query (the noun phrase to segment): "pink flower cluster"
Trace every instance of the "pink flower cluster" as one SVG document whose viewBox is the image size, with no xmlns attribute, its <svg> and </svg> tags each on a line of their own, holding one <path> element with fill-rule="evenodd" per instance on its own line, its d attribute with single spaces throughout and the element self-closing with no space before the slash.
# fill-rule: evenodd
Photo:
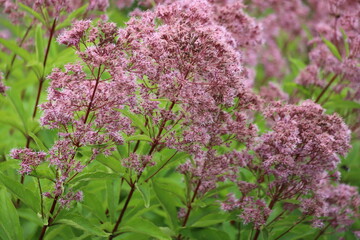
<svg viewBox="0 0 360 240">
<path fill-rule="evenodd" d="M 139 84 L 141 100 L 135 113 L 151 117 L 161 130 L 154 138 L 157 145 L 163 145 L 190 153 L 193 159 L 178 169 L 184 173 L 191 173 L 194 186 L 200 180 L 199 192 L 203 193 L 215 187 L 216 180 L 225 180 L 225 175 L 230 175 L 234 173 L 233 167 L 228 166 L 235 162 L 233 155 L 242 155 L 236 152 L 223 155 L 211 150 L 214 146 L 223 144 L 223 138 L 226 134 L 229 142 L 234 139 L 248 144 L 256 132 L 255 126 L 248 123 L 246 114 L 239 112 L 245 109 L 256 108 L 258 103 L 257 99 L 245 86 L 248 75 L 242 59 L 243 47 L 258 44 L 256 40 L 252 40 L 254 36 L 258 37 L 259 27 L 241 11 L 242 5 L 218 5 L 208 1 L 200 1 L 184 1 L 159 5 L 152 11 L 139 13 L 128 22 L 126 28 L 120 30 L 118 44 L 125 49 L 130 57 L 131 67 L 130 71 L 142 79 L 143 84 Z M 154 103 L 153 99 L 168 99 L 168 104 L 166 108 L 159 108 L 158 103 Z M 224 109 L 235 107 L 237 111 L 230 113 Z M 180 125 L 176 130 L 171 122 Z M 228 13 L 228 18 L 222 18 L 224 12 Z M 239 99 L 238 104 L 234 105 L 234 99 Z"/>
<path fill-rule="evenodd" d="M 28 148 L 23 148 L 25 149 L 13 149 L 10 154 L 10 155 L 13 159 L 17 159 L 21 160 L 21 168 L 19 171 L 20 174 L 28 174 L 32 172 L 36 166 L 37 166 L 43 162 L 44 162 L 47 154 L 44 152 L 36 152 Z"/>
<path fill-rule="evenodd" d="M 334 171 L 340 161 L 338 155 L 345 155 L 348 151 L 350 147 L 350 131 L 339 116 L 335 114 L 331 115 L 324 114 L 324 109 L 311 101 L 308 100 L 303 102 L 300 106 L 275 104 L 270 106 L 266 109 L 265 115 L 271 122 L 272 131 L 263 135 L 260 140 L 260 144 L 255 149 L 257 155 L 261 161 L 260 169 L 266 174 L 275 176 L 274 187 L 287 185 L 292 189 L 286 194 L 291 194 L 301 190 L 294 187 L 297 186 L 306 190 L 310 184 L 315 183 L 324 170 L 329 171 Z"/>
<path fill-rule="evenodd" d="M 46 14 L 51 18 L 57 18 L 64 13 L 69 13 L 88 3 L 87 11 L 104 11 L 108 8 L 109 4 L 108 0 L 91 0 L 87 1 L 79 0 L 35 0 L 37 1 L 21 0 L 16 1 L 12 0 L 0 0 L 0 9 L 3 9 L 3 13 L 8 15 L 12 22 L 16 24 L 19 24 L 26 14 L 26 11 L 21 9 L 19 3 L 31 8 L 37 12 L 44 17 L 44 11 L 46 8 Z"/>
<path fill-rule="evenodd" d="M 331 86 L 335 92 L 339 92 L 346 87 L 352 88 L 352 91 L 348 91 L 348 99 L 351 100 L 359 101 L 359 60 L 359 30 L 360 3 L 355 0 L 350 0 L 332 1 L 322 0 L 300 1 L 266 0 L 256 1 L 251 1 L 250 8 L 252 12 L 260 14 L 267 9 L 272 9 L 272 13 L 260 19 L 263 26 L 266 45 L 264 50 L 259 55 L 259 59 L 265 69 L 266 78 L 275 77 L 277 81 L 281 81 L 283 74 L 289 71 L 289 65 L 282 54 L 276 41 L 279 35 L 286 33 L 288 39 L 285 41 L 299 41 L 298 47 L 298 51 L 303 54 L 308 54 L 310 59 L 310 64 L 300 75 L 297 80 L 297 83 L 305 86 L 324 86 L 325 80 L 330 74 L 334 74 L 339 77 L 339 81 Z M 331 49 L 325 44 L 324 39 L 328 40 L 337 49 L 339 56 L 335 56 Z M 306 29 L 302 26 L 306 25 Z M 307 35 L 311 35 L 310 39 Z"/>
<path fill-rule="evenodd" d="M 3 94 L 1 95 L 5 94 L 6 90 L 8 89 L 8 87 L 4 85 L 3 80 L 3 75 L 0 71 L 0 94 Z"/>
<path fill-rule="evenodd" d="M 243 224 L 254 223 L 254 228 L 258 229 L 265 224 L 267 219 L 270 215 L 271 211 L 267 206 L 265 202 L 260 199 L 256 200 L 252 197 L 242 197 L 241 199 L 237 199 L 234 195 L 230 194 L 227 200 L 221 204 L 222 210 L 226 211 L 230 211 L 236 209 L 241 209 L 241 214 L 238 216 L 245 222 Z"/>
<path fill-rule="evenodd" d="M 140 155 L 135 153 L 131 153 L 129 157 L 130 158 L 123 159 L 123 166 L 133 170 L 138 173 L 139 173 L 143 172 L 146 166 L 152 166 L 156 164 L 154 163 L 156 162 L 152 161 L 152 156 L 148 155 Z"/>
<path fill-rule="evenodd" d="M 99 22 L 95 27 L 88 21 L 80 21 L 75 23 L 72 29 L 63 32 L 58 38 L 59 42 L 72 47 L 76 50 L 81 62 L 66 65 L 64 71 L 55 68 L 48 78 L 52 81 L 48 90 L 48 101 L 40 106 L 45 111 L 41 119 L 42 125 L 51 128 L 58 129 L 59 139 L 49 151 L 49 161 L 61 174 L 57 176 L 53 197 L 61 196 L 66 206 L 76 195 L 62 196 L 64 192 L 63 188 L 68 182 L 100 153 L 110 154 L 114 149 L 114 145 L 123 143 L 123 134 L 133 134 L 133 129 L 129 120 L 118 111 L 126 106 L 130 107 L 136 104 L 135 93 L 136 88 L 134 79 L 130 73 L 125 73 L 123 69 L 126 64 L 123 60 L 120 50 L 116 48 L 117 28 L 113 23 Z M 80 147 L 92 146 L 92 155 L 84 162 L 77 160 L 76 155 Z M 81 50 L 84 45 L 86 50 Z"/>
<path fill-rule="evenodd" d="M 338 178 L 337 166 L 350 147 L 350 130 L 337 114 L 327 115 L 321 106 L 308 99 L 297 105 L 284 104 L 290 98 L 274 83 L 260 89 L 260 98 L 251 91 L 254 75 L 249 68 L 257 64 L 259 58 L 264 65 L 267 76 L 283 76 L 281 54 L 281 50 L 277 48 L 275 38 L 280 32 L 279 26 L 288 31 L 291 38 L 297 35 L 304 37 L 300 19 L 307 19 L 311 8 L 316 8 L 320 13 L 312 19 L 328 19 L 329 12 L 321 14 L 320 5 L 310 0 L 307 6 L 301 1 L 287 1 L 273 0 L 252 2 L 260 9 L 273 8 L 275 12 L 262 20 L 263 26 L 243 12 L 245 7 L 240 1 L 183 0 L 179 1 L 154 1 L 159 4 L 153 9 L 143 12 L 136 10 L 124 29 L 118 29 L 114 23 L 99 21 L 81 20 L 74 22 L 72 28 L 63 31 L 56 40 L 60 43 L 75 50 L 79 61 L 65 65 L 63 69 L 55 68 L 48 77 L 50 81 L 47 102 L 41 105 L 43 112 L 41 125 L 58 131 L 58 139 L 47 153 L 33 151 L 27 148 L 13 150 L 11 154 L 13 158 L 22 160 L 20 174 L 29 173 L 46 159 L 57 172 L 53 191 L 45 193 L 46 197 L 57 199 L 63 207 L 69 207 L 71 202 L 83 200 L 82 191 L 75 192 L 66 185 L 100 154 L 110 155 L 117 145 L 123 145 L 129 135 L 147 135 L 147 141 L 138 140 L 134 145 L 128 140 L 128 157 L 121 159 L 121 163 L 127 170 L 139 178 L 146 169 L 155 165 L 153 153 L 166 147 L 189 154 L 188 159 L 176 169 L 188 179 L 194 199 L 215 188 L 219 182 L 230 181 L 237 184 L 241 196 L 230 195 L 220 206 L 226 211 L 239 210 L 239 217 L 259 230 L 266 223 L 275 204 L 283 200 L 301 199 L 302 205 L 288 205 L 285 210 L 300 208 L 305 216 L 311 215 L 314 225 L 320 226 L 326 221 L 339 229 L 350 225 L 358 213 L 360 198 L 355 188 L 342 184 L 333 185 L 328 179 L 330 175 Z M 349 54 L 341 62 L 329 53 L 329 48 L 317 37 L 312 42 L 318 44 L 310 54 L 311 64 L 301 72 L 296 81 L 301 85 L 324 87 L 326 83 L 322 78 L 322 74 L 337 74 L 357 84 L 358 72 L 356 59 L 359 53 L 356 40 L 354 17 L 358 12 L 349 10 L 338 12 L 339 6 L 330 0 L 330 13 L 339 15 L 337 22 L 346 29 L 351 47 Z M 263 113 L 270 131 L 260 134 L 252 119 L 258 117 L 256 111 Z M 55 15 L 60 11 L 68 10 L 71 1 L 60 1 L 50 7 Z M 89 10 L 104 10 L 108 5 L 108 1 L 89 1 Z M 323 30 L 323 36 L 335 42 L 340 39 L 324 26 L 310 29 Z M 191 209 L 191 201 L 179 212 L 179 216 L 187 220 Z M 84 149 L 93 151 L 85 160 L 79 160 L 76 155 Z M 245 169 L 253 175 L 253 182 L 242 178 Z M 38 6 L 50 6 L 51 1 L 35 1 Z M 260 52 L 256 49 L 266 40 L 268 48 Z M 137 151 L 140 141 L 145 150 L 150 149 L 147 153 Z M 129 6 L 130 2 L 124 1 L 122 6 Z M 134 121 L 130 116 L 135 116 L 139 122 Z M 131 180 L 131 188 L 136 183 Z"/>
<path fill-rule="evenodd" d="M 246 222 L 252 222 L 257 229 L 266 223 L 270 211 L 278 201 L 303 197 L 302 209 L 317 208 L 303 211 L 306 214 L 315 216 L 314 222 L 319 222 L 321 217 L 327 217 L 326 221 L 331 222 L 335 228 L 337 225 L 346 226 L 350 225 L 358 213 L 356 206 L 360 197 L 355 188 L 342 184 L 337 187 L 332 186 L 328 180 L 324 185 L 324 179 L 330 174 L 338 179 L 337 166 L 340 161 L 339 156 L 344 156 L 350 148 L 350 131 L 341 118 L 337 114 L 329 115 L 325 114 L 323 107 L 308 100 L 299 105 L 285 105 L 279 102 L 273 102 L 264 108 L 264 113 L 272 130 L 259 137 L 256 144 L 251 147 L 255 152 L 255 156 L 249 156 L 247 163 L 244 167 L 250 170 L 256 177 L 256 183 L 238 182 L 239 189 L 242 194 L 240 200 L 231 195 L 223 204 L 222 208 L 226 210 L 239 209 L 243 211 L 240 217 Z M 269 205 L 262 205 L 259 201 L 248 202 L 247 209 L 243 206 L 244 199 L 252 199 L 253 191 L 260 188 L 260 184 L 267 184 L 266 193 L 270 201 Z M 354 202 L 348 198 L 344 198 L 343 194 L 354 197 Z M 333 219 L 335 211 L 338 213 L 338 219 Z M 295 205 L 287 209 L 299 208 Z M 332 194 L 326 198 L 324 193 Z M 334 204 L 341 199 L 345 201 Z M 334 208 L 336 204 L 341 206 Z M 330 202 L 326 206 L 326 201 Z"/>
<path fill-rule="evenodd" d="M 300 207 L 303 212 L 303 214 L 313 216 L 313 227 L 324 227 L 324 222 L 328 222 L 331 226 L 339 231 L 345 231 L 347 226 L 353 225 L 354 220 L 360 217 L 359 209 L 360 205 L 360 196 L 356 187 L 354 187 L 344 184 L 339 184 L 335 185 L 327 178 L 320 181 L 314 192 L 312 197 L 308 199 L 302 199 Z"/>
</svg>

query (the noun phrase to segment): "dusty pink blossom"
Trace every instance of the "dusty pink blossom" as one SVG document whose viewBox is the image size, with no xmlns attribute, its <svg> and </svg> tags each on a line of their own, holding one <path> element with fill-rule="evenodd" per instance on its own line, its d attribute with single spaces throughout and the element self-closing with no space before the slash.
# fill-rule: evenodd
<svg viewBox="0 0 360 240">
<path fill-rule="evenodd" d="M 333 228 L 337 228 L 340 231 L 344 231 L 348 226 L 352 225 L 354 221 L 360 217 L 359 206 L 360 208 L 360 196 L 356 187 L 354 187 L 344 184 L 333 185 L 328 179 L 324 179 L 317 186 L 312 197 L 308 199 L 301 199 L 301 208 L 304 214 L 313 216 L 313 227 L 323 227 L 325 222 L 330 223 Z"/>
<path fill-rule="evenodd" d="M 339 156 L 343 156 L 349 151 L 350 132 L 348 128 L 340 117 L 336 114 L 330 115 L 325 114 L 321 106 L 309 100 L 303 102 L 300 106 L 275 104 L 267 109 L 265 113 L 266 117 L 271 121 L 271 126 L 272 130 L 261 137 L 261 141 L 255 150 L 261 161 L 261 168 L 265 174 L 272 175 L 276 178 L 270 185 L 270 189 L 277 189 L 282 186 L 281 193 L 274 193 L 278 197 L 288 198 L 299 192 L 305 192 L 310 188 L 315 187 L 324 170 L 330 171 L 334 171 L 340 161 Z"/>
<path fill-rule="evenodd" d="M 71 191 L 66 194 L 66 195 L 59 199 L 59 204 L 60 202 L 61 207 L 65 208 L 69 208 L 71 203 L 74 202 L 81 202 L 83 199 L 83 193 L 82 191 L 74 192 Z"/>
<path fill-rule="evenodd" d="M 142 173 L 146 166 L 154 166 L 156 162 L 152 161 L 152 156 L 148 155 L 139 155 L 135 153 L 131 153 L 129 157 L 130 158 L 123 159 L 122 163 L 124 167 L 135 170 L 135 172 Z"/>
<path fill-rule="evenodd" d="M 265 202 L 261 200 L 256 200 L 252 197 L 244 197 L 237 199 L 233 194 L 229 194 L 227 200 L 221 204 L 222 210 L 227 211 L 231 211 L 237 209 L 241 211 L 239 217 L 243 220 L 244 224 L 252 223 L 254 224 L 254 228 L 258 229 L 265 224 L 267 219 L 270 215 L 271 211 L 267 206 Z"/>
<path fill-rule="evenodd" d="M 8 87 L 4 85 L 3 80 L 3 75 L 0 71 L 0 94 L 4 95 L 6 91 L 8 88 Z"/>
<path fill-rule="evenodd" d="M 28 148 L 23 148 L 25 149 L 13 149 L 10 154 L 12 158 L 21 160 L 21 165 L 20 163 L 21 168 L 19 171 L 20 174 L 28 174 L 34 170 L 38 165 L 45 161 L 46 156 L 46 152 L 36 152 Z"/>
<path fill-rule="evenodd" d="M 272 101 L 281 100 L 286 102 L 289 98 L 288 94 L 287 94 L 284 92 L 282 90 L 276 83 L 270 82 L 269 82 L 268 86 L 264 86 L 260 88 L 260 92 L 259 93 L 262 98 L 268 101 Z"/>
</svg>

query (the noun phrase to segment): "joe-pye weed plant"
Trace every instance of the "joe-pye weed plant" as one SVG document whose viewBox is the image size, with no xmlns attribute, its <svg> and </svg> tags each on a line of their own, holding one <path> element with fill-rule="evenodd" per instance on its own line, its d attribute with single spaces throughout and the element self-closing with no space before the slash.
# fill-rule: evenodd
<svg viewBox="0 0 360 240">
<path fill-rule="evenodd" d="M 136 2 L 144 11 L 136 9 L 124 25 L 125 14 L 132 9 L 110 10 L 108 16 L 97 17 L 110 4 L 106 1 L 66 2 L 56 5 L 43 0 L 35 3 L 3 1 L 4 11 L 11 17 L 10 5 L 20 9 L 29 17 L 26 29 L 21 22 L 12 34 L 23 33 L 21 41 L 2 40 L 2 56 L 10 53 L 12 59 L 2 62 L 1 98 L 3 133 L 7 140 L 2 146 L 1 177 L 0 236 L 4 239 L 288 239 L 355 239 L 358 228 L 360 197 L 357 188 L 342 182 L 339 170 L 341 159 L 356 161 L 356 150 L 346 159 L 352 144 L 357 144 L 358 102 L 356 85 L 353 69 L 339 70 L 331 67 L 333 56 L 341 62 L 358 61 L 354 31 L 341 29 L 344 46 L 325 34 L 312 41 L 327 52 L 327 62 L 318 61 L 314 52 L 310 60 L 303 57 L 303 51 L 296 57 L 290 41 L 305 41 L 305 36 L 293 40 L 285 27 L 276 41 L 274 29 L 266 28 L 266 17 L 278 17 L 279 6 L 270 4 L 274 9 L 258 20 L 249 16 L 245 10 L 255 14 L 260 3 L 253 1 L 247 9 L 241 1 L 170 1 Z M 278 44 L 289 60 L 275 75 L 273 63 L 265 60 L 271 44 Z M 331 105 L 328 111 L 323 106 L 343 97 L 351 107 L 344 111 L 337 105 Z M 319 71 L 327 85 L 316 82 L 310 72 Z M 331 89 L 333 82 L 339 80 L 337 88 Z M 305 13 L 300 11 L 293 16 L 303 17 Z M 280 78 L 274 83 L 266 83 L 276 77 Z M 279 86 L 283 85 L 287 93 L 282 91 Z M 304 86 L 313 85 L 309 91 Z"/>
</svg>

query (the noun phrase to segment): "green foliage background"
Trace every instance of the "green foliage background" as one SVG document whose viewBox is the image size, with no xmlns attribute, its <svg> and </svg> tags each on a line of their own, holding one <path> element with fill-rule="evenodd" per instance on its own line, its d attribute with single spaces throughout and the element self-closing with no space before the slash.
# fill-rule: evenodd
<svg viewBox="0 0 360 240">
<path fill-rule="evenodd" d="M 10 30 L 13 38 L 9 40 L 0 39 L 0 72 L 12 71 L 5 83 L 10 88 L 4 96 L 0 94 L 0 239 L 8 240 L 36 239 L 44 222 L 41 216 L 39 192 L 37 177 L 40 181 L 44 192 L 52 188 L 53 170 L 43 163 L 31 176 L 25 178 L 24 184 L 20 184 L 19 161 L 9 158 L 9 152 L 14 148 L 23 148 L 31 137 L 30 147 L 37 150 L 48 150 L 52 145 L 56 137 L 56 131 L 40 128 L 39 121 L 41 111 L 33 118 L 33 112 L 40 78 L 49 74 L 54 67 L 62 68 L 66 63 L 77 61 L 74 50 L 61 46 L 52 40 L 47 64 L 44 69 L 43 62 L 47 41 L 46 35 L 43 25 L 47 21 L 31 10 L 22 7 L 30 13 L 25 20 L 27 26 L 31 26 L 28 38 L 34 39 L 34 48 L 27 49 L 19 47 L 15 39 L 21 39 L 27 30 L 25 26 L 14 25 L 3 15 L 0 19 L 0 28 Z M 154 239 L 168 240 L 178 232 L 191 239 L 202 240 L 222 240 L 249 239 L 252 232 L 251 225 L 244 225 L 235 214 L 220 213 L 216 196 L 224 197 L 230 192 L 236 192 L 236 188 L 230 183 L 224 183 L 194 203 L 194 210 L 186 228 L 181 228 L 177 214 L 178 210 L 183 207 L 189 195 L 183 187 L 181 175 L 175 171 L 175 167 L 186 159 L 186 154 L 178 154 L 157 177 L 149 181 L 139 182 L 121 228 L 122 234 L 117 239 L 137 240 Z M 85 197 L 83 202 L 77 204 L 74 208 L 60 212 L 54 225 L 47 230 L 46 239 L 104 239 L 109 235 L 130 189 L 119 180 L 128 171 L 118 162 L 127 155 L 127 151 L 134 148 L 137 140 L 141 140 L 140 149 L 147 152 L 149 147 L 146 141 L 147 137 L 145 133 L 128 139 L 126 144 L 118 147 L 118 151 L 110 157 L 100 157 L 75 178 L 70 187 L 75 190 L 82 189 Z M 309 61 L 307 56 L 298 56 L 297 39 L 289 41 L 285 33 L 278 38 L 279 46 L 288 60 L 292 71 L 285 76 L 282 88 L 291 96 L 296 90 L 301 93 L 304 99 L 313 99 L 320 94 L 321 89 L 310 90 L 296 84 L 294 80 L 302 69 L 306 67 Z M 360 140 L 354 136 L 350 153 L 341 162 L 342 181 L 348 184 L 360 187 Z M 353 111 L 360 108 L 360 104 L 344 100 L 348 89 L 344 89 L 341 93 L 332 95 L 324 106 L 328 113 L 338 112 L 344 117 Z M 298 212 L 294 212 L 290 217 L 275 223 L 272 231 L 263 231 L 260 239 L 272 239 L 290 227 L 298 218 Z M 296 227 L 284 239 L 310 239 L 316 231 L 305 224 Z M 113 7 L 108 11 L 110 20 L 123 27 L 128 19 L 128 11 L 121 11 Z M 171 157 L 175 150 L 168 149 L 155 154 L 156 162 L 162 163 Z M 344 234 L 328 234 L 321 238 L 330 240 L 340 238 L 355 239 L 351 231 Z M 73 19 L 81 14 L 82 8 L 67 17 L 57 28 L 68 27 Z M 264 74 L 263 66 L 257 66 L 256 91 L 261 87 Z M 142 127 L 144 120 L 142 116 L 129 116 L 135 126 Z M 77 157 L 85 159 L 90 156 L 90 149 L 84 148 L 79 151 Z M 256 123 L 262 132 L 266 131 L 264 120 L 258 116 Z M 46 79 L 39 102 L 46 102 L 46 90 L 48 83 Z M 330 42 L 326 42 L 335 56 L 341 58 L 337 50 Z M 143 180 L 152 175 L 158 169 L 154 168 L 145 172 Z M 45 198 L 45 213 L 50 211 L 51 200 Z M 275 208 L 269 220 L 273 219 L 282 209 Z M 21 200 L 21 207 L 15 208 L 17 199 Z M 359 220 L 352 229 L 360 229 Z M 40 21 L 36 24 L 31 24 L 34 17 Z M 244 171 L 244 176 L 251 177 Z"/>
</svg>

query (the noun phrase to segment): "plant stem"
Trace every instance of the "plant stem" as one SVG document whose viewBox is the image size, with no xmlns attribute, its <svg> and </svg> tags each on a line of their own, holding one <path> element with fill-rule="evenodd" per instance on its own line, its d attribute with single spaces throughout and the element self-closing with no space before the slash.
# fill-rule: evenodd
<svg viewBox="0 0 360 240">
<path fill-rule="evenodd" d="M 328 89 L 331 85 L 336 79 L 338 75 L 336 73 L 331 79 L 327 85 L 325 87 L 317 98 L 316 97 L 315 103 L 318 103 L 324 94 Z"/>
<path fill-rule="evenodd" d="M 315 240 L 319 239 L 326 231 L 331 224 L 332 223 L 328 223 L 328 225 L 321 230 L 314 239 Z"/>
<path fill-rule="evenodd" d="M 178 151 L 176 151 L 162 166 L 154 173 L 145 180 L 145 182 L 147 182 L 153 177 L 162 169 L 166 166 L 171 159 L 176 155 Z"/>
<path fill-rule="evenodd" d="M 266 227 L 270 226 L 270 225 L 281 217 L 287 210 L 285 210 L 283 211 L 270 222 L 266 225 Z"/>
<path fill-rule="evenodd" d="M 237 240 L 241 240 L 241 224 L 242 223 L 238 222 L 238 226 L 237 237 L 236 238 Z"/>
<path fill-rule="evenodd" d="M 278 201 L 278 196 L 280 195 L 281 191 L 278 192 L 278 193 L 274 195 L 268 207 L 269 207 L 270 210 L 272 210 L 272 209 L 277 201 Z M 253 240 L 257 240 L 260 234 L 260 229 L 256 229 L 256 230 Z"/>
<path fill-rule="evenodd" d="M 58 199 L 58 196 L 56 196 L 53 201 L 50 211 L 50 214 L 48 219 L 48 223 L 45 225 L 43 225 L 39 239 L 39 240 L 43 240 L 44 237 L 47 229 L 52 223 L 55 218 L 52 217 L 53 212 L 54 213 Z"/>
<path fill-rule="evenodd" d="M 17 56 L 17 54 L 14 54 L 13 56 L 9 67 L 5 74 L 5 80 L 7 80 L 11 72 L 12 68 Z M 19 44 L 19 47 L 23 47 L 22 46 L 25 41 L 25 40 L 27 37 L 32 27 L 32 22 L 27 29 Z"/>
<path fill-rule="evenodd" d="M 137 177 L 137 179 L 135 182 L 131 183 L 131 188 L 128 196 L 117 221 L 112 231 L 112 233 L 109 237 L 109 240 L 111 240 L 118 235 L 115 234 L 122 220 L 126 210 L 132 197 L 135 190 L 136 189 L 135 184 L 140 178 L 143 172 L 140 172 Z M 152 154 L 156 148 L 156 147 L 159 143 L 158 139 L 159 139 L 164 128 L 167 120 L 168 119 L 164 118 L 159 129 L 159 133 L 158 133 L 150 150 L 148 155 L 152 155 Z M 93 97 L 92 98 L 85 119 L 84 123 L 85 123 L 88 116 L 88 113 L 90 109 L 92 101 L 93 101 Z M 147 179 L 148 180 L 153 176 L 159 172 L 165 165 L 164 164 L 159 170 Z M 171 111 L 175 104 L 175 101 L 173 101 L 169 109 Z M 100 75 L 98 74 L 97 82 L 95 88 L 96 90 L 97 85 L 99 81 Z M 171 160 L 171 159 L 177 152 L 165 163 L 165 164 L 169 161 Z M 94 91 L 93 95 L 94 95 L 95 91 L 94 89 Z M 99 72 L 100 74 L 100 70 L 99 68 Z"/>
<path fill-rule="evenodd" d="M 303 216 L 301 219 L 296 222 L 288 229 L 280 235 L 273 240 L 277 240 L 279 239 L 285 235 L 289 232 L 295 227 L 303 221 L 307 216 Z"/>
<path fill-rule="evenodd" d="M 40 180 L 37 176 L 37 181 L 39 189 L 40 197 L 40 202 L 41 214 L 42 218 L 44 218 L 44 214 L 43 203 L 43 194 Z"/>
<path fill-rule="evenodd" d="M 40 98 L 43 85 L 43 84 L 45 80 L 42 76 L 39 80 L 39 84 L 37 94 L 34 108 L 32 118 L 34 119 L 36 117 L 37 111 L 38 106 Z M 30 138 L 28 138 L 29 143 L 30 142 Z"/>
<path fill-rule="evenodd" d="M 95 86 L 91 96 L 90 102 L 87 109 L 84 120 L 84 123 L 86 123 L 90 113 L 92 105 L 94 100 L 95 94 L 97 90 L 98 85 L 100 81 L 101 73 L 101 65 L 100 65 L 98 70 L 98 74 L 96 80 Z"/>
<path fill-rule="evenodd" d="M 19 198 L 16 200 L 15 207 L 18 208 L 20 207 L 20 200 Z M 22 174 L 20 179 L 20 183 L 23 184 L 25 179 L 25 175 L 23 174 Z"/>
<path fill-rule="evenodd" d="M 43 72 L 42 76 L 38 79 L 39 81 L 39 85 L 38 87 L 36 99 L 33 111 L 32 118 L 33 120 L 36 116 L 36 115 L 41 94 L 43 86 L 43 84 L 45 80 L 44 74 L 48 56 L 50 49 L 52 39 L 55 31 L 57 18 L 56 20 L 56 17 L 53 22 L 52 28 L 51 28 L 46 50 L 45 49 L 45 54 L 43 64 Z M 29 148 L 30 144 L 32 138 L 28 136 L 26 138 L 26 148 Z M 23 184 L 24 180 L 24 175 L 22 175 L 20 183 Z M 20 200 L 18 199 L 17 205 L 20 205 Z"/>
<path fill-rule="evenodd" d="M 159 128 L 159 131 L 157 135 L 154 140 L 154 142 L 149 152 L 149 155 L 151 155 L 155 149 L 158 144 L 159 144 L 159 140 L 162 132 L 164 129 L 166 123 L 168 119 L 166 117 L 162 122 Z M 170 107 L 169 106 L 169 110 L 170 112 L 173 108 L 175 104 L 175 101 L 172 101 L 172 103 Z"/>
<path fill-rule="evenodd" d="M 45 67 L 47 62 L 48 56 L 50 50 L 51 44 L 52 39 L 54 35 L 56 27 L 57 18 L 56 17 L 53 21 L 52 27 L 51 27 L 49 39 L 47 44 L 47 48 L 46 48 L 43 64 L 44 68 Z"/>
<path fill-rule="evenodd" d="M 193 197 L 192 198 L 190 202 L 188 203 L 187 208 L 187 212 L 184 219 L 182 226 L 183 227 L 185 227 L 189 218 L 192 208 L 192 204 L 194 201 L 197 195 L 199 189 L 201 185 L 201 180 L 199 180 L 197 185 L 194 191 Z M 180 233 L 177 238 L 177 240 L 181 240 L 182 239 L 182 235 Z"/>
<path fill-rule="evenodd" d="M 131 187 L 130 191 L 123 208 L 112 231 L 112 233 L 109 237 L 109 240 L 111 240 L 118 235 L 115 234 L 121 222 L 126 210 L 131 199 L 136 188 L 135 185 L 136 181 L 133 183 L 131 183 Z M 155 141 L 149 153 L 149 155 L 151 155 L 155 149 L 159 142 Z M 143 172 L 140 172 L 137 177 L 137 181 L 139 180 Z M 159 134 L 158 137 L 160 136 Z"/>
<path fill-rule="evenodd" d="M 43 72 L 42 76 L 40 76 L 39 80 L 39 84 L 36 101 L 35 104 L 33 113 L 32 118 L 35 118 L 36 116 L 38 106 L 42 89 L 45 79 L 44 75 L 48 57 L 51 45 L 51 42 L 55 32 L 57 18 L 56 17 L 53 21 L 52 27 L 50 31 L 50 35 L 48 40 L 47 47 L 45 51 L 45 54 L 43 64 Z"/>
<path fill-rule="evenodd" d="M 121 222 L 126 210 L 131 199 L 135 190 L 135 185 L 134 183 L 131 187 L 129 194 L 127 197 L 126 201 L 117 221 L 112 231 L 112 233 L 109 237 L 108 239 L 111 240 L 115 237 L 115 233 L 117 230 Z"/>
</svg>

